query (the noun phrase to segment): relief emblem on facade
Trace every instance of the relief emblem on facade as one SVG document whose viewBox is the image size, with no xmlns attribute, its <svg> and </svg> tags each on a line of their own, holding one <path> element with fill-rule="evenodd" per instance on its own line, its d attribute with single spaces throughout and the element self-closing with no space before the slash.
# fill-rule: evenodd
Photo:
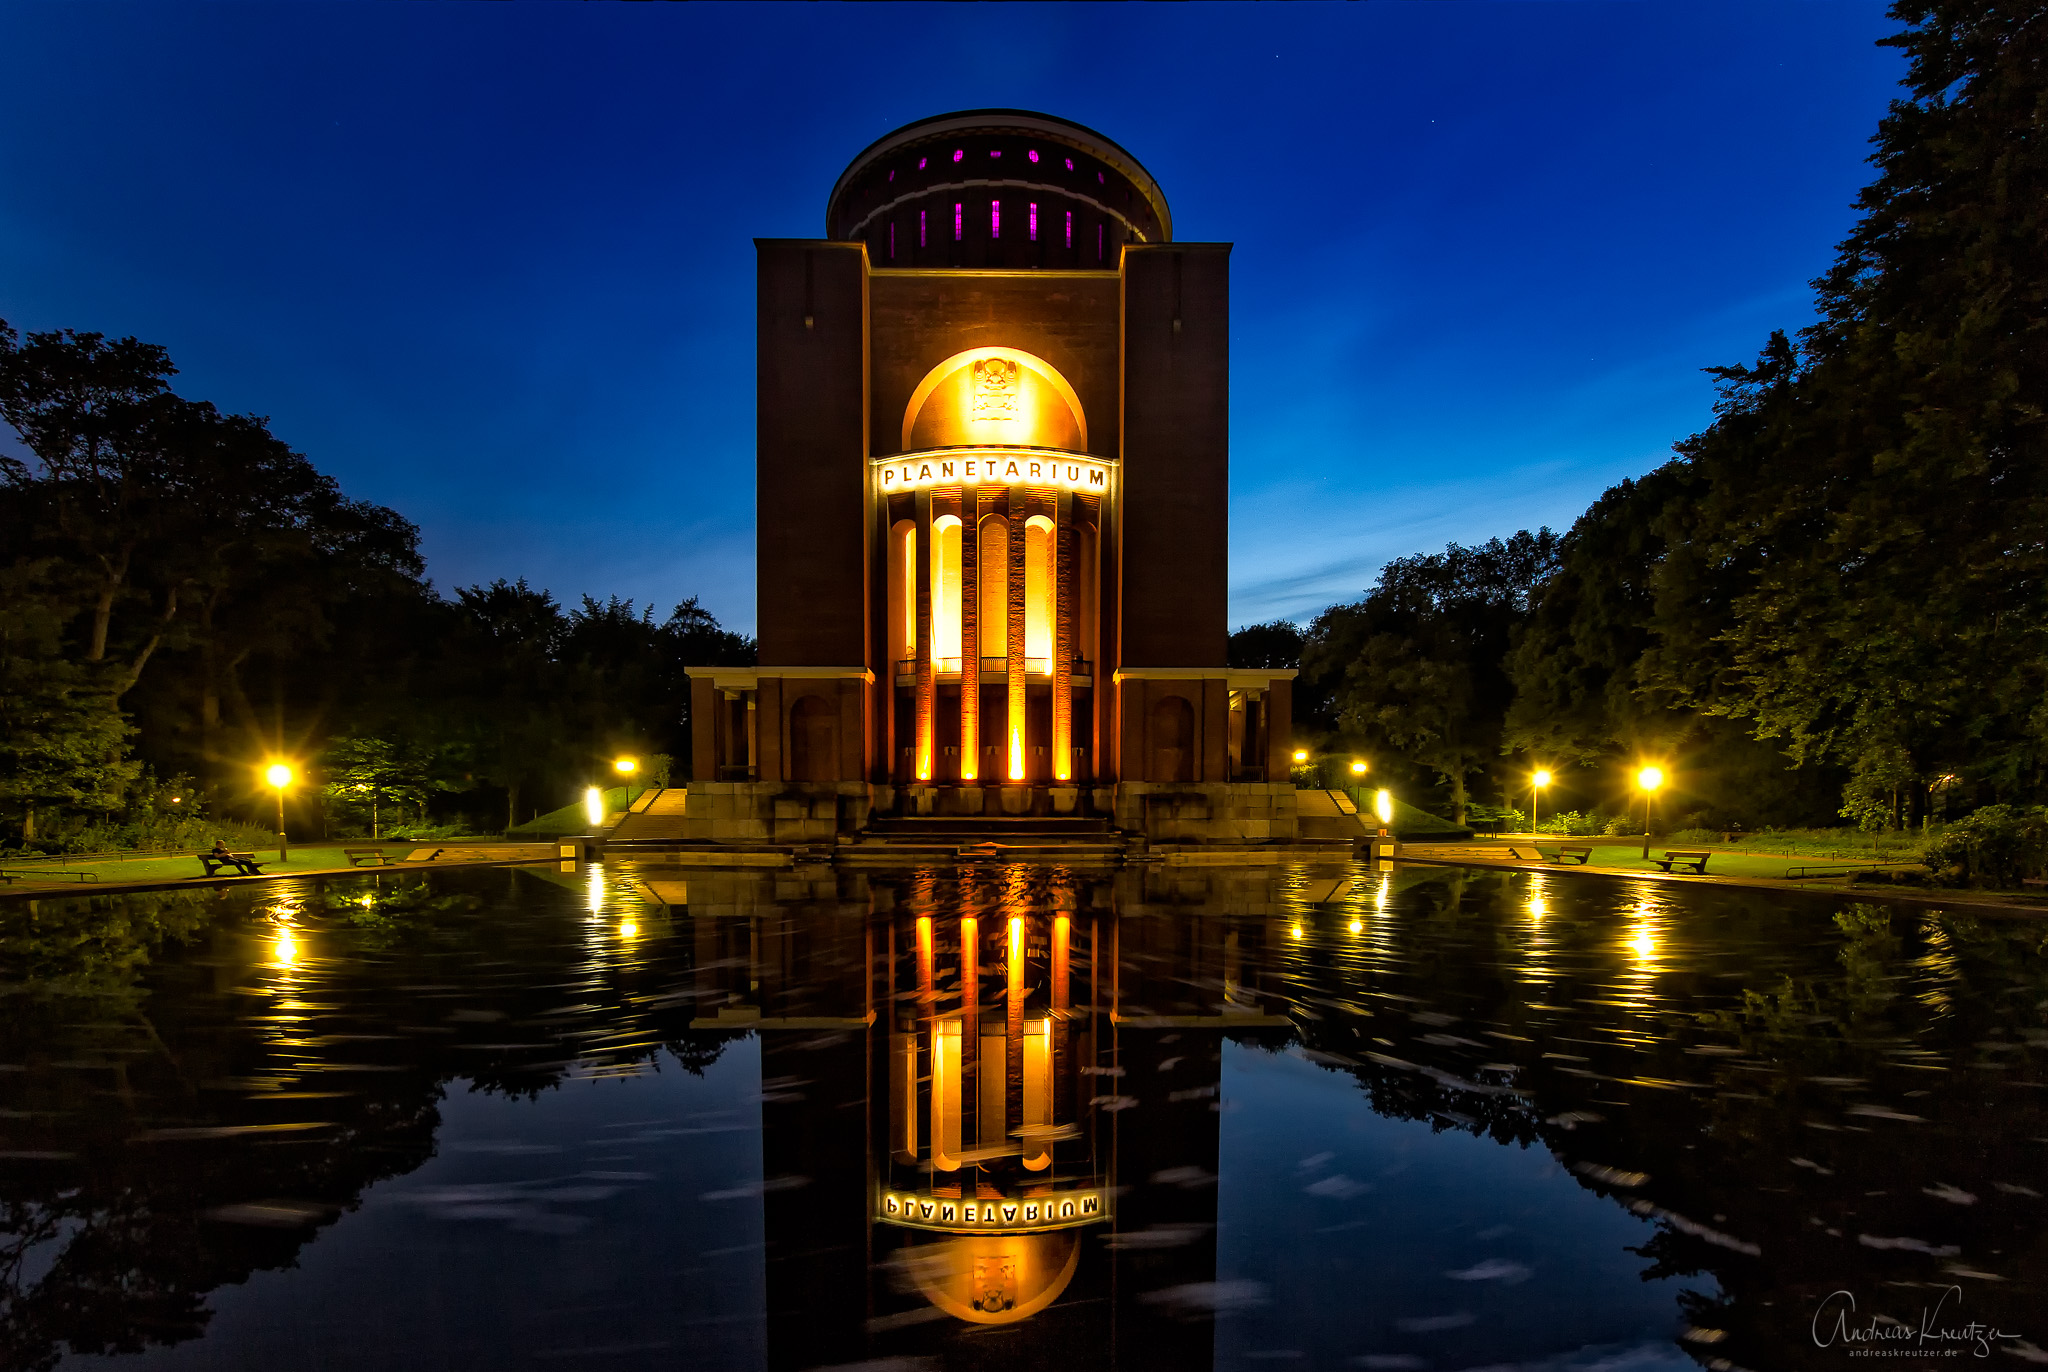
<svg viewBox="0 0 2048 1372">
<path fill-rule="evenodd" d="M 985 1314 L 1003 1313 L 1014 1309 L 1017 1302 L 1017 1271 L 1015 1259 L 1011 1255 L 977 1256 L 974 1261 L 972 1309 Z"/>
<path fill-rule="evenodd" d="M 1007 420 L 1017 418 L 1019 382 L 1019 366 L 1014 360 L 991 356 L 975 363 L 973 368 L 971 416 L 974 420 Z"/>
</svg>

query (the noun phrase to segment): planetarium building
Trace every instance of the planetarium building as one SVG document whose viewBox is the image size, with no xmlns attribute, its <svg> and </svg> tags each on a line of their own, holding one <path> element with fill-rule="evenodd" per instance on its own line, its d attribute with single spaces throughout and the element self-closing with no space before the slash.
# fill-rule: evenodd
<svg viewBox="0 0 2048 1372">
<path fill-rule="evenodd" d="M 758 239 L 758 667 L 693 669 L 689 837 L 722 842 L 813 842 L 890 822 L 948 822 L 963 830 L 1092 821 L 1170 841 L 1257 842 L 1294 838 L 1293 790 L 1288 781 L 1290 671 L 1226 667 L 1229 244 L 1176 242 L 1165 193 L 1136 159 L 1101 133 L 1039 113 L 987 110 L 932 117 L 890 133 L 856 156 L 829 194 L 821 240 Z"/>
</svg>

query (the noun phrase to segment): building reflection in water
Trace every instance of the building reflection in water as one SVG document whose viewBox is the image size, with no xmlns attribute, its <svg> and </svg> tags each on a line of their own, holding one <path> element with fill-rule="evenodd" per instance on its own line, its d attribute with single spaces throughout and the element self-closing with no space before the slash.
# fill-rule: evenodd
<svg viewBox="0 0 2048 1372">
<path fill-rule="evenodd" d="M 1213 1320 L 1201 1294 L 1214 1288 L 1222 1035 L 1287 1030 L 1258 969 L 1314 908 L 1300 901 L 1218 910 L 1206 880 L 1175 884 L 992 869 L 852 879 L 820 871 L 810 876 L 712 876 L 652 886 L 687 907 L 696 942 L 695 1026 L 760 1031 L 770 1366 L 798 1369 L 880 1356 L 941 1354 L 977 1329 L 1028 1323 L 1031 1349 L 1059 1349 L 1065 1365 L 1192 1368 L 1210 1364 Z"/>
</svg>

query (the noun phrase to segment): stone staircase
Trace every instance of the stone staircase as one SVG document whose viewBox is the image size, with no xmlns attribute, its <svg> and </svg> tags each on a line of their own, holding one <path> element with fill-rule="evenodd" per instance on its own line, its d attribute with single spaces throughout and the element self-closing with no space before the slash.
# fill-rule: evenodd
<svg viewBox="0 0 2048 1372">
<path fill-rule="evenodd" d="M 1338 839 L 1355 841 L 1370 838 L 1372 831 L 1366 828 L 1349 796 L 1342 791 L 1306 789 L 1297 792 L 1296 801 L 1300 837 L 1304 839 Z"/>
<path fill-rule="evenodd" d="M 841 862 L 891 864 L 912 861 L 993 860 L 1042 860 L 1091 865 L 1116 865 L 1122 861 L 1127 843 L 1106 818 L 1096 817 L 874 817 L 856 839 L 837 848 L 836 856 Z"/>
<path fill-rule="evenodd" d="M 621 816 L 618 821 L 604 836 L 614 842 L 680 841 L 684 835 L 683 823 L 688 788 L 678 786 L 658 790 L 636 800 L 631 811 Z"/>
</svg>

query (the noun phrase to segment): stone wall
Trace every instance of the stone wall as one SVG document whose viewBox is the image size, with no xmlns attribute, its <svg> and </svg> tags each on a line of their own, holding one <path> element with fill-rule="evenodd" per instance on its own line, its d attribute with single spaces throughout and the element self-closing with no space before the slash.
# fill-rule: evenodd
<svg viewBox="0 0 2048 1372">
<path fill-rule="evenodd" d="M 855 832 L 867 823 L 871 788 L 863 782 L 720 782 L 690 781 L 683 825 L 683 841 L 747 844 L 831 843 L 840 832 Z"/>
<path fill-rule="evenodd" d="M 1125 781 L 1116 787 L 1114 819 L 1118 828 L 1162 842 L 1235 842 L 1292 841 L 1298 837 L 1296 793 L 1291 783 L 1174 783 Z"/>
</svg>

